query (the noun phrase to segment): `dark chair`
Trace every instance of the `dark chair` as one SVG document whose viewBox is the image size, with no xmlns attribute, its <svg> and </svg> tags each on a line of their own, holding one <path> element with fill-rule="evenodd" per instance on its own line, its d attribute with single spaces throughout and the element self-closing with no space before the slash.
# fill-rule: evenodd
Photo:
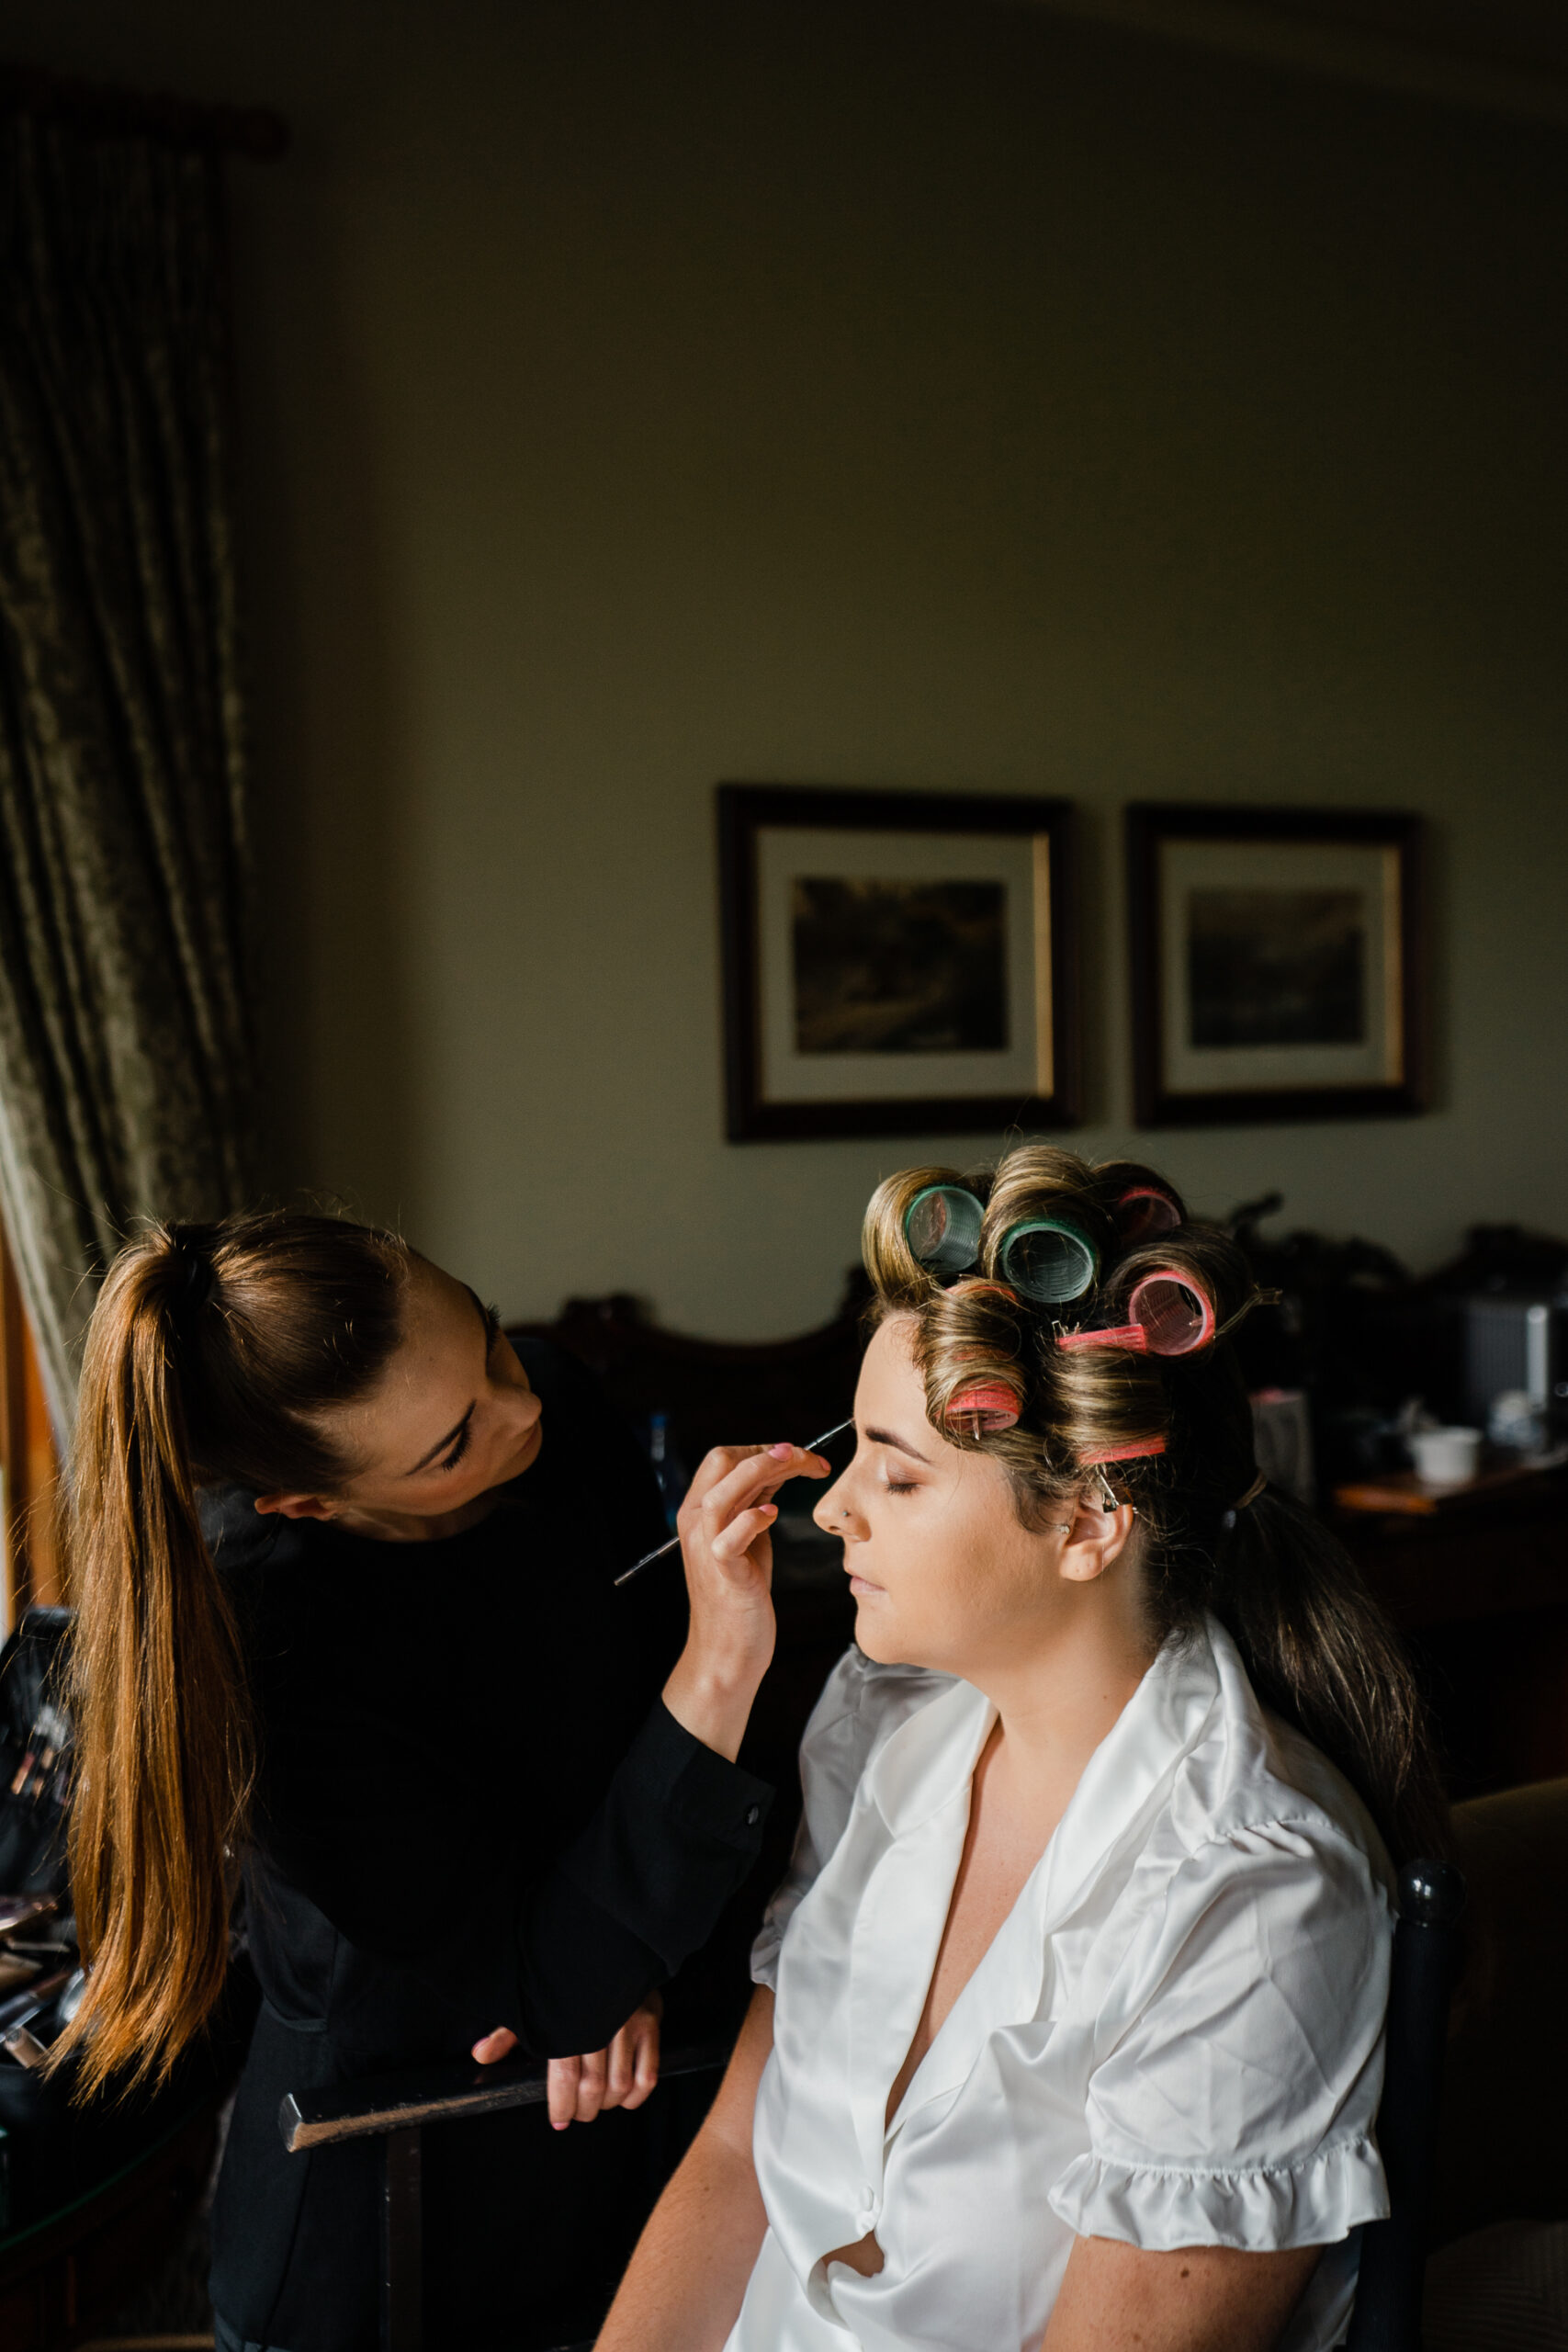
<svg viewBox="0 0 1568 2352">
<path fill-rule="evenodd" d="M 1420 2352 L 1422 2291 L 1449 2007 L 1459 1955 L 1457 1924 L 1465 1901 L 1465 1879 L 1452 1864 L 1428 1861 L 1405 1865 L 1399 1877 L 1399 1919 L 1394 1940 L 1388 2013 L 1385 2080 L 1377 2129 L 1389 2184 L 1391 2217 L 1364 2228 L 1356 2302 L 1345 2352 Z"/>
<path fill-rule="evenodd" d="M 467 2064 L 412 2070 L 338 2087 L 285 2097 L 279 2107 L 279 2129 L 286 2149 L 295 2154 L 355 2138 L 375 2137 L 383 2143 L 385 2176 L 381 2343 L 384 2352 L 422 2352 L 423 2286 L 422 2155 L 423 2132 L 444 2123 L 544 2102 L 547 2069 L 537 2064 L 506 2061 L 487 2067 Z M 660 2063 L 660 2084 L 672 2078 L 722 2071 L 729 2054 L 728 2043 L 716 2042 L 667 2052 Z"/>
<path fill-rule="evenodd" d="M 1434 2249 L 1500 2222 L 1568 2221 L 1568 2146 L 1562 2121 L 1568 2106 L 1568 2019 L 1563 2004 L 1564 1955 L 1568 1951 L 1568 1778 L 1507 1788 L 1454 1807 L 1456 1851 L 1467 1883 L 1465 1960 L 1445 2063 L 1433 2195 L 1432 2240 Z"/>
</svg>

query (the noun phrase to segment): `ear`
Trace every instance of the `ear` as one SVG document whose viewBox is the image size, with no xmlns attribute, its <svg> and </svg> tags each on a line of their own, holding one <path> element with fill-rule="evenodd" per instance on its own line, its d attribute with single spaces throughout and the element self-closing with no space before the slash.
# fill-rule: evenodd
<svg viewBox="0 0 1568 2352">
<path fill-rule="evenodd" d="M 339 1515 L 340 1506 L 332 1499 L 319 1495 L 273 1492 L 255 1496 L 254 1509 L 261 1514 L 276 1514 L 290 1519 L 331 1520 Z"/>
<path fill-rule="evenodd" d="M 1102 1508 L 1102 1498 L 1097 1487 L 1078 1498 L 1058 1564 L 1058 1571 L 1066 1579 L 1089 1583 L 1101 1577 L 1124 1549 L 1136 1521 L 1133 1506 L 1123 1503 L 1109 1512 Z"/>
</svg>

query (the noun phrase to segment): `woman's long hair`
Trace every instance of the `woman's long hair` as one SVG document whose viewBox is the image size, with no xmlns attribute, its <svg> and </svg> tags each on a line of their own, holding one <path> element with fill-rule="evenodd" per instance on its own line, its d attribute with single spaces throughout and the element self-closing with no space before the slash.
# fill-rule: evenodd
<svg viewBox="0 0 1568 2352">
<path fill-rule="evenodd" d="M 1007 1468 L 1023 1524 L 1042 1525 L 1098 1463 L 1110 1489 L 1136 1508 L 1153 1638 L 1195 1628 L 1211 1610 L 1231 1632 L 1258 1696 L 1327 1754 L 1361 1796 L 1396 1861 L 1444 1850 L 1448 1815 L 1419 1693 L 1399 1640 L 1340 1544 L 1292 1498 L 1258 1482 L 1249 1399 L 1224 1328 L 1257 1297 L 1245 1259 L 1224 1231 L 1189 1220 L 1174 1187 L 1132 1162 L 1092 1166 L 1054 1146 L 1024 1146 L 1008 1154 L 993 1172 L 965 1175 L 937 1167 L 908 1170 L 883 1182 L 867 1208 L 863 1250 L 874 1292 L 873 1314 L 910 1313 L 930 1420 L 953 1443 L 989 1453 Z M 1185 1270 L 1213 1303 L 1221 1336 L 1186 1356 L 1137 1353 L 1113 1345 L 1057 1346 L 1062 1328 L 1125 1325 L 1127 1301 L 1140 1274 Z M 1018 1225 L 1049 1217 L 1073 1226 L 1099 1257 L 1095 1285 L 1069 1306 L 1039 1306 L 1004 1279 L 1003 1245 Z M 985 1204 L 975 1277 L 942 1285 L 913 1254 L 904 1223 L 917 1194 L 933 1185 L 958 1185 Z M 998 1430 L 949 1409 L 957 1396 L 979 1386 L 1008 1391 L 1020 1418 Z M 1140 1204 L 1158 1198 L 1167 1229 L 1150 1238 Z"/>
<path fill-rule="evenodd" d="M 155 1225 L 115 1259 L 88 1327 L 73 1459 L 70 1544 L 78 1611 L 71 1655 L 77 1770 L 71 1830 L 72 1885 L 80 1944 L 90 1968 L 84 1999 L 51 2053 L 55 2064 L 74 2050 L 83 2091 L 164 2077 L 210 2016 L 225 1980 L 231 1870 L 245 1838 L 257 1747 L 237 1626 L 200 1530 L 197 1487 L 234 1480 L 257 1492 L 331 1492 L 352 1469 L 328 1434 L 324 1416 L 372 1388 L 397 1342 L 407 1250 L 392 1234 L 322 1216 L 275 1212 L 182 1227 Z"/>
</svg>

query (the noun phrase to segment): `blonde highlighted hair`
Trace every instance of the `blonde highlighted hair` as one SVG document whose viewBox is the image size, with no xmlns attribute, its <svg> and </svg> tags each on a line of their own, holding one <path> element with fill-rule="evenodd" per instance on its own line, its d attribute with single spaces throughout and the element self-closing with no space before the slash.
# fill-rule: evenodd
<svg viewBox="0 0 1568 2352">
<path fill-rule="evenodd" d="M 1124 1160 L 1093 1165 L 1056 1146 L 1018 1147 L 987 1172 L 923 1166 L 886 1179 L 866 1209 L 863 1253 L 874 1292 L 873 1317 L 907 1314 L 931 1422 L 952 1444 L 989 1454 L 1008 1472 L 1021 1522 L 1039 1527 L 1089 1482 L 1135 1507 L 1153 1638 L 1192 1631 L 1211 1610 L 1232 1632 L 1259 1697 L 1328 1755 L 1360 1793 L 1396 1860 L 1443 1850 L 1447 1813 L 1418 1690 L 1400 1643 L 1348 1555 L 1325 1528 L 1290 1496 L 1258 1483 L 1249 1398 L 1225 1332 L 1258 1298 L 1243 1253 L 1223 1229 L 1190 1219 L 1178 1192 L 1151 1170 Z M 1181 1356 L 1094 1343 L 1097 1329 L 1126 1327 L 1129 1298 L 1143 1277 L 1171 1272 L 1213 1306 L 1215 1335 Z M 972 1194 L 983 1210 L 974 1267 L 945 1282 L 911 1248 L 907 1223 L 917 1198 L 939 1186 Z M 1010 1238 L 1025 1227 L 1080 1236 L 1093 1279 L 1070 1303 L 1041 1304 L 1008 1274 Z M 1017 1416 L 1009 1427 L 961 1408 L 963 1397 L 999 1392 L 1011 1398 Z"/>
</svg>

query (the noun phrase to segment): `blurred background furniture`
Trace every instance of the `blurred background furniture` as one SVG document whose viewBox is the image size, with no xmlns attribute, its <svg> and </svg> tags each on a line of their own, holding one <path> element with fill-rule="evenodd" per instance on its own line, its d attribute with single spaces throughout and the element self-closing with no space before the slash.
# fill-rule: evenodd
<svg viewBox="0 0 1568 2352">
<path fill-rule="evenodd" d="M 1464 1968 L 1456 1992 L 1436 2146 L 1424 2329 L 1427 2352 L 1558 2352 L 1568 2341 L 1568 2153 L 1562 2123 L 1568 2099 L 1568 2030 L 1563 2011 L 1564 1954 L 1568 1950 L 1568 1778 L 1506 1790 L 1456 1807 L 1456 1845 L 1469 1886 Z"/>
</svg>

